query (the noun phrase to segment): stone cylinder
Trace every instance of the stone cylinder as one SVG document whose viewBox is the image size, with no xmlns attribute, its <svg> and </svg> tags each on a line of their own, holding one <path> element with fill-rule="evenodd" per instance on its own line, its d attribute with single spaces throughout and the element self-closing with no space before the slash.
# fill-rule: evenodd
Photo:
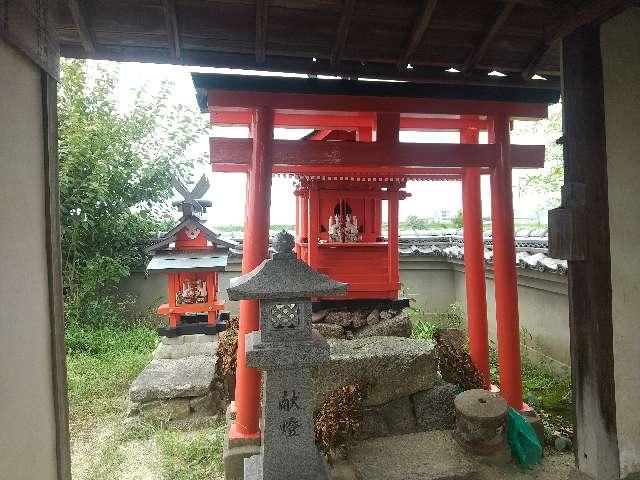
<svg viewBox="0 0 640 480">
<path fill-rule="evenodd" d="M 472 389 L 457 395 L 454 402 L 456 415 L 456 427 L 454 435 L 457 441 L 467 450 L 478 455 L 492 455 L 498 453 L 506 447 L 507 439 L 507 403 L 499 394 L 480 389 Z"/>
</svg>

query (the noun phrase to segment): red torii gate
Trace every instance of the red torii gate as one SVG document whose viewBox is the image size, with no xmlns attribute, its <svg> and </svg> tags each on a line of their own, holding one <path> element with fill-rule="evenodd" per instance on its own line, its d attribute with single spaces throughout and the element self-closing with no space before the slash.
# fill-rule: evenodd
<svg viewBox="0 0 640 480">
<path fill-rule="evenodd" d="M 237 76 L 193 74 L 196 89 L 206 92 L 206 105 L 214 125 L 249 126 L 251 139 L 210 138 L 211 160 L 214 172 L 247 172 L 244 243 L 242 274 L 249 272 L 268 256 L 269 212 L 272 174 L 280 173 L 343 177 L 364 177 L 442 179 L 462 180 L 463 191 L 464 247 L 468 324 L 471 356 L 489 386 L 489 362 L 484 253 L 481 211 L 480 176 L 488 173 L 491 178 L 491 202 L 498 353 L 501 395 L 518 411 L 528 408 L 522 401 L 520 350 L 511 168 L 541 168 L 544 163 L 544 146 L 510 145 L 510 127 L 512 118 L 546 118 L 548 104 L 556 100 L 547 95 L 533 101 L 514 101 L 510 98 L 486 100 L 365 95 L 297 90 L 289 79 L 247 81 Z M 259 437 L 259 374 L 244 364 L 244 335 L 259 328 L 259 316 L 256 302 L 242 301 L 240 305 L 240 325 L 236 382 L 237 418 L 229 433 L 231 438 Z M 305 128 L 355 131 L 356 142 L 273 140 L 273 127 Z M 399 130 L 438 131 L 460 131 L 460 144 L 419 144 L 399 142 Z M 488 144 L 479 144 L 479 130 L 488 131 Z M 263 90 L 267 83 L 275 88 Z"/>
</svg>

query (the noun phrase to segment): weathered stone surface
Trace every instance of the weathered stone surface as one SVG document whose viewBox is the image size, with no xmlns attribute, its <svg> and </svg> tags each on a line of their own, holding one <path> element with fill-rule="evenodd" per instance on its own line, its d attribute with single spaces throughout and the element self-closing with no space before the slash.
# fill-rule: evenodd
<svg viewBox="0 0 640 480">
<path fill-rule="evenodd" d="M 480 455 L 492 455 L 505 448 L 507 440 L 506 434 L 507 420 L 507 403 L 499 394 L 480 389 L 474 389 L 463 392 L 456 396 L 454 402 L 456 413 L 456 422 L 455 439 L 466 449 L 473 453 Z"/>
<path fill-rule="evenodd" d="M 442 381 L 438 381 L 431 389 L 414 394 L 411 398 L 413 403 L 416 420 L 418 427 L 422 430 L 448 430 L 455 428 L 455 413 L 454 400 L 456 396 L 456 387 L 449 383 Z"/>
<path fill-rule="evenodd" d="M 352 321 L 351 323 L 354 328 L 359 328 L 367 324 L 367 315 L 361 310 L 356 310 L 352 312 Z"/>
<path fill-rule="evenodd" d="M 178 399 L 161 400 L 157 400 L 140 404 L 139 407 L 140 414 L 144 419 L 153 423 L 160 423 L 184 419 L 188 417 L 190 413 L 190 398 L 176 398 Z"/>
<path fill-rule="evenodd" d="M 352 322 L 352 313 L 347 311 L 330 311 L 325 317 L 323 322 L 327 323 L 339 325 L 342 327 L 348 327 Z"/>
<path fill-rule="evenodd" d="M 364 405 L 379 405 L 431 388 L 437 376 L 437 363 L 433 343 L 423 340 L 395 337 L 369 337 L 350 341 L 344 340 L 329 340 L 331 355 L 329 362 L 313 369 L 314 387 L 314 400 L 315 410 L 319 409 L 324 402 L 333 391 L 347 384 L 358 384 L 366 388 L 368 392 L 364 399 Z"/>
<path fill-rule="evenodd" d="M 201 342 L 194 338 L 189 342 L 185 342 L 177 344 L 166 344 L 161 342 L 157 347 L 153 355 L 153 359 L 179 359 L 194 356 L 210 356 L 215 357 L 218 345 L 217 340 L 212 342 Z M 189 337 L 196 337 L 194 336 L 186 336 Z"/>
<path fill-rule="evenodd" d="M 212 382 L 215 376 L 215 368 L 216 358 L 212 356 L 191 356 L 186 358 L 176 359 L 155 359 L 150 362 L 132 384 L 129 391 L 131 400 L 135 402 L 148 402 L 153 400 L 168 399 L 183 397 L 197 397 L 206 395 L 209 391 Z"/>
<path fill-rule="evenodd" d="M 374 325 L 380 322 L 380 311 L 378 308 L 374 308 L 368 315 L 366 319 L 366 323 L 369 325 Z"/>
<path fill-rule="evenodd" d="M 413 405 L 409 397 L 403 397 L 380 406 L 364 407 L 360 431 L 357 436 L 358 439 L 367 439 L 389 435 L 393 435 L 413 433 L 416 431 L 416 419 L 414 413 Z"/>
<path fill-rule="evenodd" d="M 407 337 L 411 337 L 411 322 L 408 314 L 402 313 L 389 319 L 382 320 L 378 323 L 373 325 L 367 325 L 355 332 L 355 338 L 361 338 L 377 336 L 386 336 Z"/>
<path fill-rule="evenodd" d="M 371 480 L 469 480 L 477 478 L 480 468 L 479 464 L 454 441 L 450 432 L 434 431 L 372 439 L 358 443 L 350 449 L 349 455 L 357 474 L 356 478 Z"/>
<path fill-rule="evenodd" d="M 323 309 L 312 313 L 312 322 L 314 323 L 323 322 L 325 317 L 329 313 L 330 309 Z"/>
<path fill-rule="evenodd" d="M 319 334 L 326 338 L 334 338 L 341 339 L 345 338 L 345 333 L 343 328 L 339 325 L 328 323 L 316 323 L 312 326 Z"/>
<path fill-rule="evenodd" d="M 445 344 L 448 345 L 457 350 L 462 350 L 466 349 L 467 337 L 466 333 L 464 330 L 453 328 L 448 328 L 444 329 L 439 329 L 437 330 L 440 337 L 440 341 Z"/>
</svg>

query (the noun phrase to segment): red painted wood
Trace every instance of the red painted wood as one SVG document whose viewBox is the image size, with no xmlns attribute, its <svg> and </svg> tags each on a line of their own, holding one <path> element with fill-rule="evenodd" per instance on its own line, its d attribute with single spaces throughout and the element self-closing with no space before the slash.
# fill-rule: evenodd
<svg viewBox="0 0 640 480">
<path fill-rule="evenodd" d="M 273 165 L 294 165 L 319 166 L 335 168 L 346 167 L 393 167 L 493 167 L 499 154 L 499 148 L 496 144 L 470 145 L 431 143 L 427 144 L 407 143 L 398 143 L 394 145 L 386 145 L 376 142 L 328 142 L 289 140 L 273 140 Z M 228 164 L 247 165 L 252 151 L 252 143 L 250 139 L 238 139 L 210 137 L 210 156 L 212 164 Z M 520 145 L 511 145 L 510 149 L 513 168 L 541 168 L 544 164 L 544 146 Z"/>
<path fill-rule="evenodd" d="M 238 91 L 213 89 L 208 91 L 208 106 L 214 111 L 219 108 L 251 108 L 256 105 L 268 106 L 275 109 L 332 111 L 416 113 L 422 114 L 485 115 L 507 115 L 511 117 L 532 118 L 547 118 L 547 104 L 494 101 L 442 99 L 340 95 Z"/>
<path fill-rule="evenodd" d="M 509 118 L 504 116 L 495 118 L 494 128 L 495 140 L 501 148 L 501 153 L 491 178 L 494 277 L 499 368 L 501 393 L 509 405 L 518 410 L 523 408 L 522 395 L 521 368 L 519 330 L 517 280 L 515 253 L 512 189 L 512 168 L 510 156 L 509 141 Z"/>
<path fill-rule="evenodd" d="M 376 143 L 384 145 L 392 145 L 394 146 L 399 143 L 400 115 L 399 113 L 393 113 L 385 112 L 376 114 L 376 129 L 375 131 Z M 386 162 L 393 162 L 394 158 L 388 158 Z"/>
<path fill-rule="evenodd" d="M 469 341 L 471 358 L 485 380 L 485 388 L 490 387 L 489 366 L 489 354 L 485 268 L 482 216 L 480 169 L 474 168 L 466 168 L 462 177 L 464 256 Z M 478 143 L 478 129 L 467 129 L 460 132 L 460 143 Z"/>
<path fill-rule="evenodd" d="M 371 132 L 375 119 L 374 115 L 368 112 L 356 112 L 345 115 L 331 114 L 319 111 L 309 111 L 293 113 L 275 111 L 274 127 L 291 128 L 349 130 L 356 128 L 362 136 L 357 141 L 371 141 Z M 474 118 L 446 118 L 430 116 L 417 117 L 404 114 L 400 117 L 400 130 L 415 131 L 457 131 L 464 128 L 476 128 L 480 130 L 488 130 L 488 124 L 486 120 Z M 251 117 L 249 109 L 231 110 L 217 109 L 209 114 L 212 125 L 229 126 L 249 126 Z M 367 140 L 367 129 L 370 138 Z"/>
<path fill-rule="evenodd" d="M 389 281 L 393 284 L 399 284 L 399 252 L 398 248 L 399 236 L 399 221 L 398 217 L 399 211 L 399 197 L 397 189 L 389 189 L 388 208 L 388 263 Z"/>
<path fill-rule="evenodd" d="M 268 257 L 269 227 L 269 213 L 271 194 L 273 119 L 273 110 L 263 107 L 258 107 L 253 111 L 252 124 L 253 147 L 251 151 L 250 171 L 247 178 L 245 230 L 245 238 L 242 263 L 242 274 L 248 273 Z M 260 395 L 260 373 L 255 369 L 247 368 L 245 357 L 245 334 L 259 329 L 259 313 L 258 302 L 242 300 L 240 304 L 240 324 L 239 328 L 235 399 L 237 408 L 237 415 L 234 428 L 230 429 L 229 435 L 239 437 L 255 437 L 259 435 Z"/>
</svg>

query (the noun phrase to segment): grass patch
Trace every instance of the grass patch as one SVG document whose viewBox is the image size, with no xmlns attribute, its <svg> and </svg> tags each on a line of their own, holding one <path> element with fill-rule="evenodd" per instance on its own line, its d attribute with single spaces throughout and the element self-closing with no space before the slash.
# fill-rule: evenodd
<svg viewBox="0 0 640 480">
<path fill-rule="evenodd" d="M 167 480 L 210 480 L 222 478 L 223 469 L 222 454 L 222 447 L 225 430 L 225 426 L 221 425 L 217 427 L 186 434 L 180 432 L 164 430 L 158 434 L 157 441 L 162 457 L 161 465 L 162 471 L 162 479 Z"/>
<path fill-rule="evenodd" d="M 146 364 L 157 342 L 157 336 L 152 327 L 144 325 L 111 325 L 93 326 L 69 324 L 66 330 L 68 383 L 71 422 L 87 420 L 93 417 L 121 412 L 120 398 L 126 391 L 131 382 Z"/>
</svg>

